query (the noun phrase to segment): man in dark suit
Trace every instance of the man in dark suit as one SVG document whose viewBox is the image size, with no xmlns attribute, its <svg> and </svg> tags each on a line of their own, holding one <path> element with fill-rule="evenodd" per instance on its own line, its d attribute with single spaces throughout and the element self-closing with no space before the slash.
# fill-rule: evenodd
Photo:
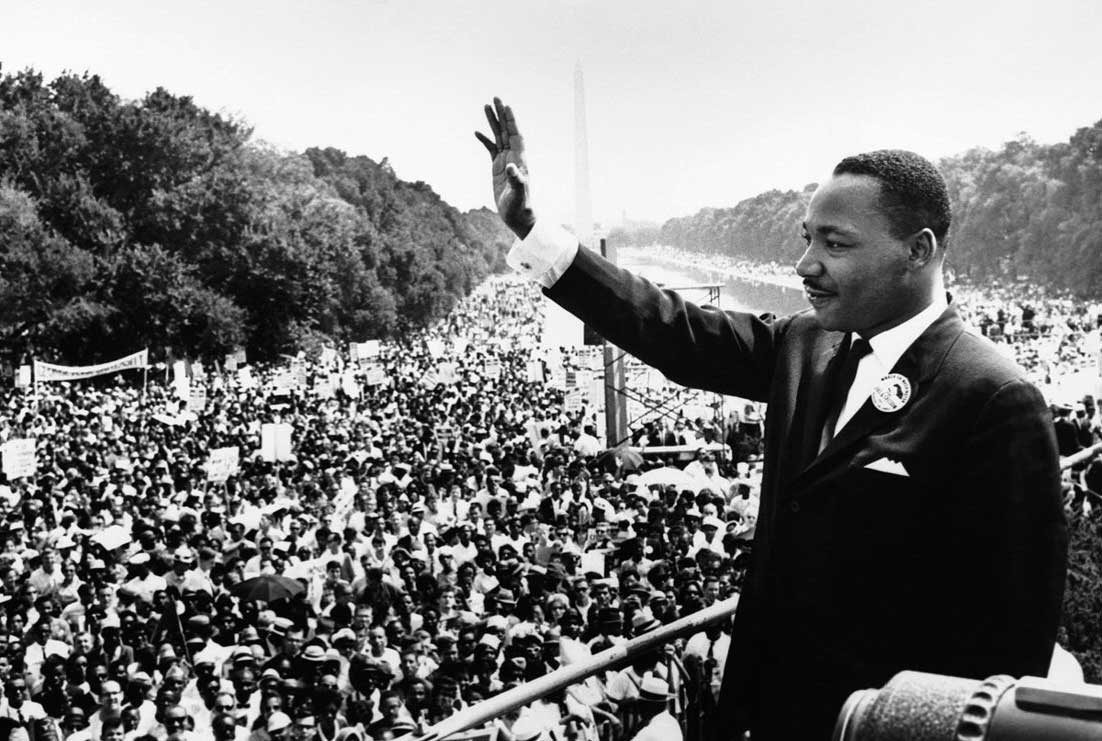
<svg viewBox="0 0 1102 741">
<path fill-rule="evenodd" d="M 1055 436 L 1044 400 L 1018 368 L 965 326 L 945 293 L 942 272 L 951 213 L 943 180 L 931 163 L 909 152 L 885 151 L 844 159 L 814 194 L 802 226 L 807 249 L 797 265 L 811 309 L 783 319 L 695 306 L 609 263 L 536 216 L 529 199 L 522 141 L 511 111 L 497 100 L 485 109 L 495 138 L 477 135 L 492 155 L 495 199 L 502 218 L 520 239 L 508 258 L 512 267 L 544 285 L 546 294 L 616 344 L 684 385 L 768 402 L 762 496 L 751 568 L 743 590 L 719 705 L 730 730 L 750 729 L 754 740 L 828 739 L 842 704 L 853 690 L 881 686 L 898 671 L 910 669 L 967 677 L 1045 675 L 1052 654 L 1064 583 L 1066 544 Z"/>
</svg>

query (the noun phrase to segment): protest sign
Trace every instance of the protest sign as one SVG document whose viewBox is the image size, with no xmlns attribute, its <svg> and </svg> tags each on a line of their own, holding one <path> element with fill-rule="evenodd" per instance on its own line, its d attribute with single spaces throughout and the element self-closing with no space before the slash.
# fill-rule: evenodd
<svg viewBox="0 0 1102 741">
<path fill-rule="evenodd" d="M 204 385 L 200 383 L 191 383 L 190 392 L 187 398 L 187 410 L 199 414 L 205 411 L 207 400 L 207 391 Z"/>
<path fill-rule="evenodd" d="M 483 374 L 485 378 L 496 381 L 500 379 L 501 373 L 501 364 L 498 362 L 489 362 L 484 365 Z"/>
<path fill-rule="evenodd" d="M 376 357 L 380 352 L 381 348 L 379 340 L 368 340 L 360 343 L 351 343 L 350 348 L 350 355 L 352 359 L 361 361 L 370 359 Z"/>
<path fill-rule="evenodd" d="M 261 426 L 261 452 L 263 460 L 271 462 L 291 460 L 293 458 L 291 437 L 293 428 L 289 423 L 266 423 Z"/>
<path fill-rule="evenodd" d="M 256 387 L 256 381 L 252 375 L 251 368 L 247 366 L 239 367 L 237 373 L 239 386 L 246 391 Z"/>
<path fill-rule="evenodd" d="M 386 380 L 386 373 L 382 366 L 375 365 L 367 368 L 365 375 L 365 383 L 369 386 L 379 386 L 384 384 Z"/>
<path fill-rule="evenodd" d="M 187 363 L 183 360 L 177 360 L 172 364 L 173 382 L 173 387 L 177 398 L 185 401 L 189 398 L 190 384 L 187 373 Z"/>
<path fill-rule="evenodd" d="M 229 476 L 236 475 L 239 471 L 239 449 L 235 446 L 215 449 L 210 452 L 206 467 L 208 481 L 216 483 L 224 483 Z"/>
<path fill-rule="evenodd" d="M 567 413 L 572 414 L 581 412 L 584 406 L 583 394 L 581 389 L 574 388 L 567 391 L 564 397 L 564 408 Z"/>
<path fill-rule="evenodd" d="M 457 365 L 453 362 L 446 362 L 437 364 L 436 373 L 436 382 L 448 385 L 456 383 L 457 379 Z"/>
<path fill-rule="evenodd" d="M 304 390 L 307 386 L 307 376 L 306 361 L 300 358 L 296 358 L 290 362 L 290 379 L 292 388 L 300 390 Z"/>
<path fill-rule="evenodd" d="M 2 447 L 3 471 L 9 479 L 13 479 L 31 476 L 37 472 L 36 449 L 36 442 L 34 438 L 18 438 L 7 441 Z"/>
<path fill-rule="evenodd" d="M 527 363 L 526 370 L 527 381 L 530 383 L 540 383 L 544 382 L 544 372 L 543 363 L 539 360 L 532 360 Z"/>
<path fill-rule="evenodd" d="M 334 397 L 334 387 L 330 377 L 324 377 L 320 376 L 315 378 L 314 387 L 314 394 L 321 399 L 328 399 Z"/>
</svg>

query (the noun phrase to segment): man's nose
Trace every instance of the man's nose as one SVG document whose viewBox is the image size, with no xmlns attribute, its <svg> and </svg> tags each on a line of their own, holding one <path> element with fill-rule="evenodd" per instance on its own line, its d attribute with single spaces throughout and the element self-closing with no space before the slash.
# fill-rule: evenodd
<svg viewBox="0 0 1102 741">
<path fill-rule="evenodd" d="M 801 278 L 816 277 L 822 274 L 823 270 L 822 265 L 818 258 L 814 244 L 809 244 L 801 257 L 796 264 L 796 272 Z"/>
</svg>

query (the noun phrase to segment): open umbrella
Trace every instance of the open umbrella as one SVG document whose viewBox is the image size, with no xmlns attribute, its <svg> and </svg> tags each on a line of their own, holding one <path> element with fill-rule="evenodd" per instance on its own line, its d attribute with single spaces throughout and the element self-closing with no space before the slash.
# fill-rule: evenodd
<svg viewBox="0 0 1102 741">
<path fill-rule="evenodd" d="M 662 467 L 639 474 L 637 485 L 647 487 L 653 484 L 666 485 L 673 484 L 680 490 L 687 489 L 695 491 L 699 488 L 700 482 L 695 478 L 679 469 L 671 467 Z"/>
<path fill-rule="evenodd" d="M 605 450 L 597 456 L 596 461 L 600 467 L 600 470 L 615 473 L 637 471 L 643 462 L 643 457 L 637 449 L 626 445 Z"/>
<path fill-rule="evenodd" d="M 103 546 L 106 550 L 111 551 L 130 543 L 132 539 L 128 530 L 122 526 L 116 525 L 110 525 L 102 531 L 92 536 L 91 540 Z"/>
<path fill-rule="evenodd" d="M 284 576 L 272 574 L 265 574 L 245 580 L 236 585 L 232 589 L 232 593 L 243 601 L 249 602 L 256 601 L 271 602 L 288 598 L 305 591 L 305 587 L 297 580 Z"/>
</svg>

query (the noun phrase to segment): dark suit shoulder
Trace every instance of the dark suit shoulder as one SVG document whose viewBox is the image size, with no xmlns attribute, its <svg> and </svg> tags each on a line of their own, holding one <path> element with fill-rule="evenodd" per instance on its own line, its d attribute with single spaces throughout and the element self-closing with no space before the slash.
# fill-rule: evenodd
<svg viewBox="0 0 1102 741">
<path fill-rule="evenodd" d="M 969 328 L 965 327 L 952 347 L 946 357 L 942 372 L 947 372 L 951 377 L 974 386 L 974 390 L 982 394 L 993 394 L 1008 385 L 1018 383 L 1032 386 L 1023 368 L 1010 358 L 1003 354 L 993 342 Z"/>
</svg>

